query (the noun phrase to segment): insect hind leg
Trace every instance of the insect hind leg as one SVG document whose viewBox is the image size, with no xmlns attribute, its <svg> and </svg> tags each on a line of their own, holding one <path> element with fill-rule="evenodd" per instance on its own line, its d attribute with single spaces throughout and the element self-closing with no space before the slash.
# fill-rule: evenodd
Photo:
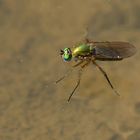
<svg viewBox="0 0 140 140">
<path fill-rule="evenodd" d="M 108 76 L 104 70 L 101 68 L 103 67 L 101 67 L 93 60 L 92 59 L 92 63 L 98 67 L 98 68 L 102 73 L 106 79 L 112 89 L 115 93 L 116 95 L 120 96 L 120 94 L 116 91 L 111 82 Z"/>
</svg>

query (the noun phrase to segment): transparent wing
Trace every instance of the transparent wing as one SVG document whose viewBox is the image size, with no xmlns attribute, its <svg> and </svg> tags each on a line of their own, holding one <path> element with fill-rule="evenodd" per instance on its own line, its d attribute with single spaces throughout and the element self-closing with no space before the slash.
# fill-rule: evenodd
<svg viewBox="0 0 140 140">
<path fill-rule="evenodd" d="M 94 51 L 94 57 L 98 60 L 104 60 L 102 61 L 109 60 L 123 60 L 121 59 L 129 57 L 135 54 L 136 52 L 136 48 L 131 44 L 127 42 L 94 42 L 95 50 L 94 48 L 95 53 Z"/>
</svg>

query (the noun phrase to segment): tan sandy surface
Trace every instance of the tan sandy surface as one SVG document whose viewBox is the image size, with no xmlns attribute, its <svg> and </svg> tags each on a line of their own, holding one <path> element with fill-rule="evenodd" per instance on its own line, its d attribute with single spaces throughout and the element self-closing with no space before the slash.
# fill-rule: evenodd
<svg viewBox="0 0 140 140">
<path fill-rule="evenodd" d="M 140 0 L 86 0 L 60 0 L 1 0 L 0 3 L 0 140 L 140 140 L 140 52 Z M 70 103 L 67 103 L 67 99 L 76 82 L 77 76 L 76 70 L 69 75 L 65 80 L 56 85 L 52 82 L 60 77 L 72 67 L 68 63 L 64 63 L 59 54 L 60 49 L 67 46 L 70 47 L 75 43 L 85 38 L 85 36 L 96 41 L 127 41 L 133 44 L 137 47 L 137 55 L 119 62 L 98 62 L 108 74 L 114 85 L 121 95 L 121 98 L 113 94 L 112 90 L 108 85 L 102 74 L 92 65 L 85 69 L 82 77 L 82 81 L 80 86 Z"/>
</svg>

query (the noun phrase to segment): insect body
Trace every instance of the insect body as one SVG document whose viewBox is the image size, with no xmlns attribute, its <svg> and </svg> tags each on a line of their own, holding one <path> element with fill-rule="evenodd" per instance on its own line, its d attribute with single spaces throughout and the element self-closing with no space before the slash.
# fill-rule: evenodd
<svg viewBox="0 0 140 140">
<path fill-rule="evenodd" d="M 68 62 L 73 60 L 77 62 L 76 63 L 73 67 L 75 67 L 80 66 L 81 68 L 79 72 L 79 78 L 76 85 L 69 98 L 68 100 L 69 102 L 73 94 L 79 85 L 80 83 L 82 71 L 83 67 L 84 68 L 90 63 L 94 64 L 102 73 L 105 77 L 107 81 L 116 94 L 120 96 L 119 94 L 114 88 L 105 71 L 95 62 L 96 60 L 103 61 L 118 61 L 131 56 L 135 54 L 136 50 L 134 46 L 131 44 L 127 42 L 95 42 L 87 40 L 83 42 L 75 45 L 73 48 L 63 48 L 65 49 L 61 50 L 60 55 L 62 56 L 63 60 Z M 64 79 L 65 77 L 64 75 L 58 82 Z"/>
</svg>

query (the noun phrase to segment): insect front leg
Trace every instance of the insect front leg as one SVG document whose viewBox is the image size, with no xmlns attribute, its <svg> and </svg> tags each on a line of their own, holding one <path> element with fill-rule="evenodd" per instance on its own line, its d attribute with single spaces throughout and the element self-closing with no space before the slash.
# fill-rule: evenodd
<svg viewBox="0 0 140 140">
<path fill-rule="evenodd" d="M 85 61 L 83 59 L 79 61 L 79 62 L 72 66 L 72 67 L 76 67 L 80 65 Z"/>
<path fill-rule="evenodd" d="M 55 82 L 56 84 L 63 80 L 64 78 L 68 76 L 68 74 L 72 72 L 72 68 L 71 70 L 65 73 L 65 75 L 60 78 L 56 81 Z M 80 58 L 80 61 L 71 67 L 76 67 L 80 65 L 84 62 L 84 59 L 82 58 Z"/>
<path fill-rule="evenodd" d="M 68 76 L 70 72 L 71 74 L 72 70 L 71 68 L 70 70 L 65 73 L 64 76 L 63 76 L 54 82 L 57 84 L 58 83 Z"/>
<path fill-rule="evenodd" d="M 85 62 L 81 67 L 81 68 L 85 68 L 91 61 L 89 60 L 85 60 L 86 64 Z"/>
</svg>

